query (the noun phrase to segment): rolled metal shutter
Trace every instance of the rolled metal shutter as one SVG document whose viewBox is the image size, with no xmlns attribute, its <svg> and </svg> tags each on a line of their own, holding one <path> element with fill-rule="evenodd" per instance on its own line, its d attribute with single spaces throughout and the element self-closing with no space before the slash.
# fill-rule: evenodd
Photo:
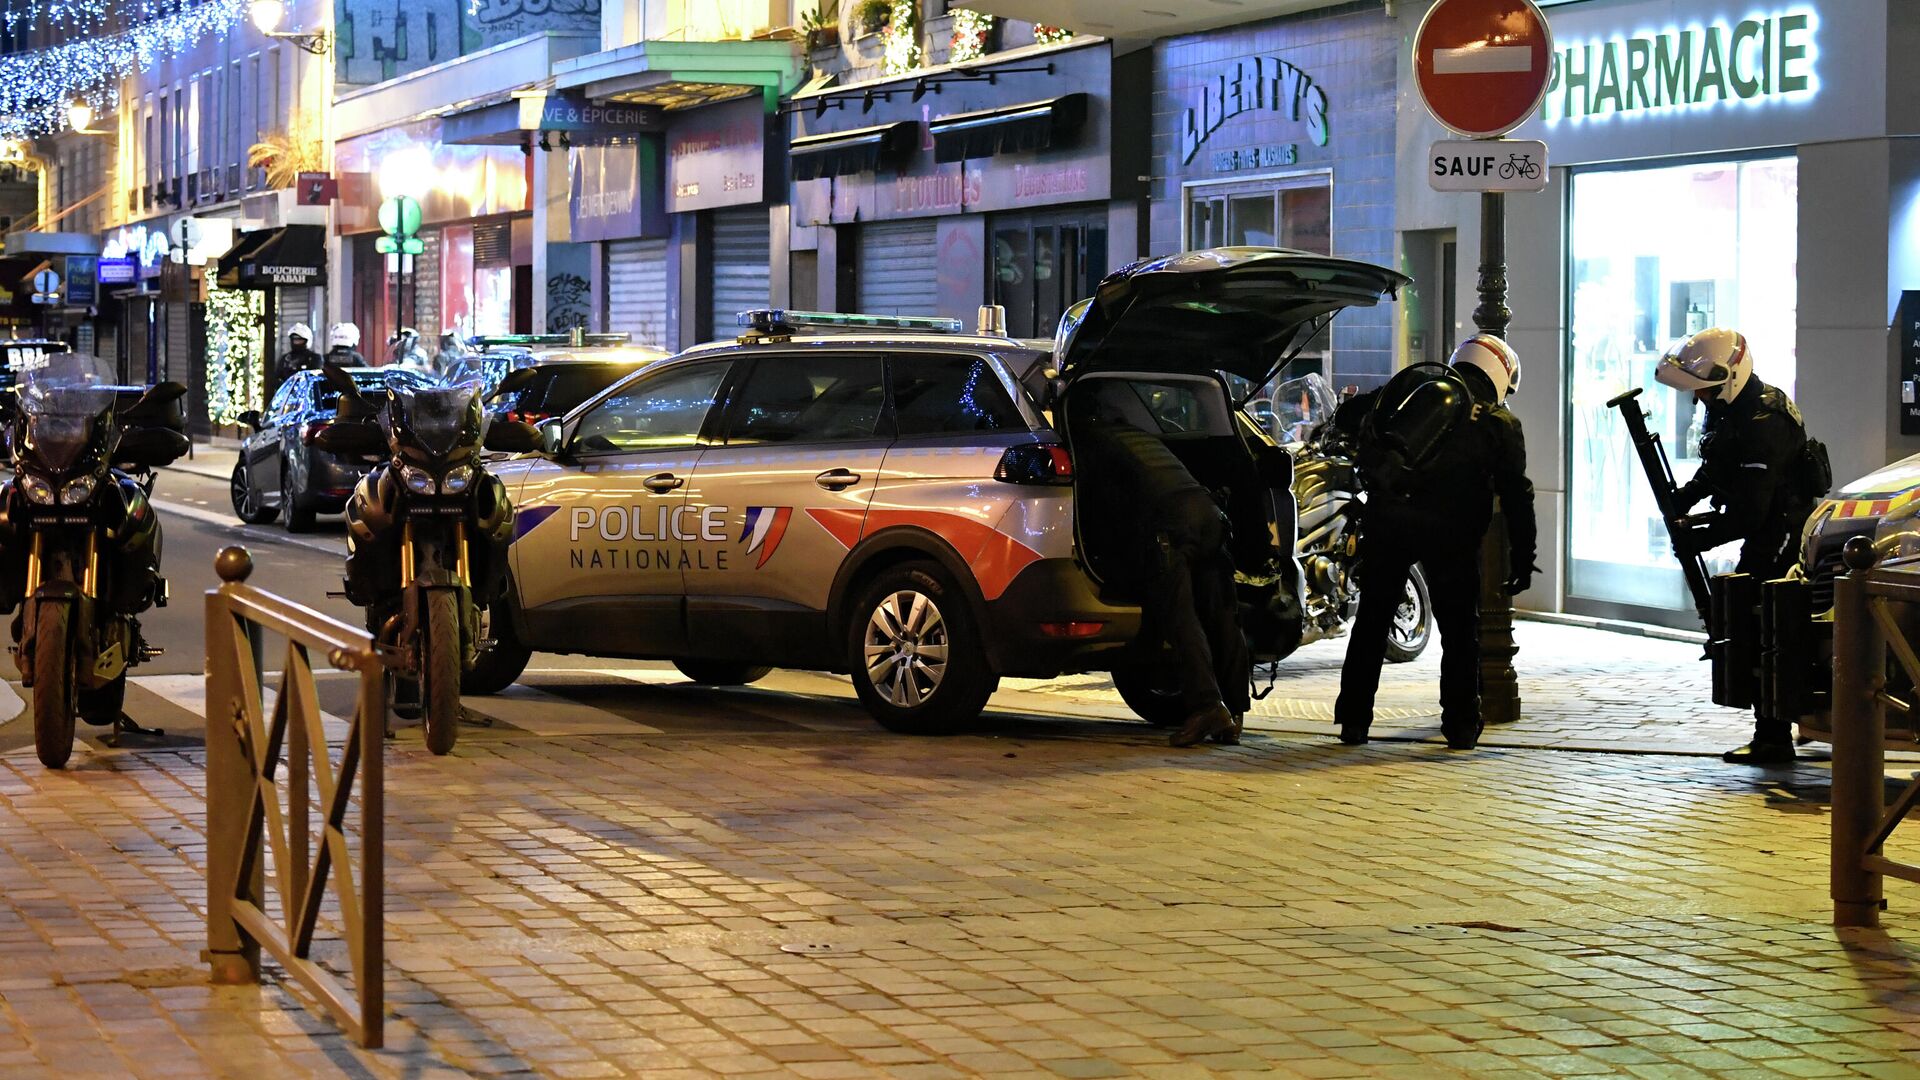
<svg viewBox="0 0 1920 1080">
<path fill-rule="evenodd" d="M 273 331 L 274 352 L 276 356 L 285 349 L 288 330 L 297 323 L 312 325 L 312 287 L 280 287 L 276 301 L 276 318 L 278 324 Z M 314 330 L 317 337 L 309 341 L 310 346 L 321 352 L 325 351 L 325 329 L 317 326 Z"/>
<path fill-rule="evenodd" d="M 748 207 L 715 212 L 712 218 L 713 274 L 711 336 L 718 339 L 733 336 L 737 328 L 737 314 L 742 311 L 766 308 L 771 304 L 770 270 L 771 242 L 769 215 L 765 207 Z"/>
<path fill-rule="evenodd" d="M 935 315 L 938 301 L 936 229 L 932 219 L 869 223 L 861 227 L 856 265 L 856 308 L 859 313 L 893 315 Z"/>
<path fill-rule="evenodd" d="M 606 261 L 606 280 L 607 331 L 632 333 L 634 343 L 672 349 L 668 340 L 667 297 L 667 240 L 663 239 L 614 241 L 607 244 Z"/>
</svg>

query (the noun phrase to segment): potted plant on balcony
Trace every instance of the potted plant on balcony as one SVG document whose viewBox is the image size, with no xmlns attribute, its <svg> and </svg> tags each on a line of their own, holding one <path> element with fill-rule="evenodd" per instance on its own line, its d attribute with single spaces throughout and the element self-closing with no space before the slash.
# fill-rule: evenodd
<svg viewBox="0 0 1920 1080">
<path fill-rule="evenodd" d="M 861 0 L 854 11 L 858 34 L 869 35 L 878 33 L 889 25 L 892 16 L 893 6 L 891 0 Z"/>
<path fill-rule="evenodd" d="M 837 0 L 831 0 L 811 12 L 804 14 L 802 18 L 806 46 L 809 51 L 838 46 L 840 38 L 839 6 Z"/>
</svg>

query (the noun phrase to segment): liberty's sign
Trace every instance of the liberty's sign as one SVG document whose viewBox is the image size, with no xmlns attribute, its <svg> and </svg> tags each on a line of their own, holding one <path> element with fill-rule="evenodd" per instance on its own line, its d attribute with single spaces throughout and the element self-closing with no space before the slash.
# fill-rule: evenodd
<svg viewBox="0 0 1920 1080">
<path fill-rule="evenodd" d="M 1275 113 L 1305 125 L 1307 137 L 1317 146 L 1326 146 L 1330 136 L 1327 93 L 1307 73 L 1285 60 L 1269 56 L 1242 58 L 1202 85 L 1194 104 L 1185 111 L 1179 135 L 1181 162 L 1189 165 L 1210 135 L 1229 119 L 1254 111 Z M 1233 163 L 1238 167 L 1247 167 L 1236 157 Z"/>
</svg>

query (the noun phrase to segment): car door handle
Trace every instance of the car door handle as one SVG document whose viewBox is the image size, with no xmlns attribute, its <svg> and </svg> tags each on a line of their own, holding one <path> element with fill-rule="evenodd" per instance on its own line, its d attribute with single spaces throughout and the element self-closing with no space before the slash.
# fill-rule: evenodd
<svg viewBox="0 0 1920 1080">
<path fill-rule="evenodd" d="M 860 475 L 843 468 L 834 468 L 821 473 L 816 476 L 816 483 L 823 488 L 830 490 L 839 491 L 857 484 L 861 479 Z"/>
<path fill-rule="evenodd" d="M 683 487 L 685 480 L 670 473 L 657 473 L 642 480 L 642 486 L 655 493 L 664 493 Z"/>
</svg>

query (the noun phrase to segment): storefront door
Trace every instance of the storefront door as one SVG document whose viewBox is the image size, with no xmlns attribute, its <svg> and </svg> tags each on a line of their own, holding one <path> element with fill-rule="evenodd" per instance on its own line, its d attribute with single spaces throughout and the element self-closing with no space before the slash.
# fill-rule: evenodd
<svg viewBox="0 0 1920 1080">
<path fill-rule="evenodd" d="M 1067 306 L 1090 295 L 1107 266 L 1107 208 L 1087 207 L 1040 214 L 995 215 L 991 220 L 991 285 L 995 303 L 1005 307 L 1010 337 L 1052 337 Z"/>
<path fill-rule="evenodd" d="M 1332 207 L 1331 175 L 1322 171 L 1255 178 L 1197 182 L 1186 185 L 1185 228 L 1187 250 L 1227 246 L 1274 246 L 1331 255 Z M 1330 329 L 1322 329 L 1276 377 L 1275 384 L 1313 373 L 1332 374 Z M 1271 385 L 1261 393 L 1272 393 Z"/>
<path fill-rule="evenodd" d="M 1646 387 L 1642 402 L 1683 483 L 1696 471 L 1703 411 L 1691 399 L 1654 382 L 1653 368 L 1665 350 L 1689 334 L 1714 325 L 1738 329 L 1751 343 L 1758 377 L 1792 394 L 1796 373 L 1797 253 L 1797 158 L 1779 157 L 1646 168 L 1577 171 L 1573 174 L 1569 252 L 1570 325 L 1567 606 L 1573 612 L 1690 625 L 1697 623 L 1665 528 L 1620 419 L 1605 403 L 1629 387 Z M 1709 555 L 1712 570 L 1730 569 L 1738 549 L 1730 547 Z"/>
</svg>

